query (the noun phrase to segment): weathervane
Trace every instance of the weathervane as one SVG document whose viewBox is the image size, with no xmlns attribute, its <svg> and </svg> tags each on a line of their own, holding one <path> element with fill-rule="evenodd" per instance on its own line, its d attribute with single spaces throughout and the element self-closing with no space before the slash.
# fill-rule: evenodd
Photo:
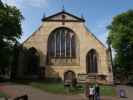
<svg viewBox="0 0 133 100">
<path fill-rule="evenodd" d="M 83 20 L 84 18 L 84 14 L 82 12 L 81 17 Z"/>
<path fill-rule="evenodd" d="M 66 17 L 63 13 L 62 15 L 62 25 L 65 25 L 65 17 Z M 62 8 L 62 12 L 66 11 L 65 10 L 64 4 L 63 0 L 61 0 Z"/>
<path fill-rule="evenodd" d="M 62 11 L 65 11 L 64 3 L 63 0 L 61 0 L 62 7 Z"/>
<path fill-rule="evenodd" d="M 43 13 L 42 22 L 44 20 L 46 16 L 45 12 Z"/>
<path fill-rule="evenodd" d="M 45 11 L 43 14 L 43 18 L 47 17 L 46 16 Z"/>
<path fill-rule="evenodd" d="M 65 8 L 63 4 L 62 9 L 62 11 L 65 11 Z"/>
</svg>

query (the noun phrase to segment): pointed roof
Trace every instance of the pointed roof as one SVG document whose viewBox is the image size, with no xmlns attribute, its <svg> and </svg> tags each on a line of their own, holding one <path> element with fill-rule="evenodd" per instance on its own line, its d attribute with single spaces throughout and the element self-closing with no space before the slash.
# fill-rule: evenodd
<svg viewBox="0 0 133 100">
<path fill-rule="evenodd" d="M 72 14 L 67 12 L 64 10 L 61 11 L 57 13 L 47 17 L 44 17 L 43 16 L 42 21 L 61 21 L 74 22 L 84 22 L 86 21 L 82 18 L 76 16 Z M 63 16 L 65 16 L 65 19 L 63 19 Z"/>
</svg>

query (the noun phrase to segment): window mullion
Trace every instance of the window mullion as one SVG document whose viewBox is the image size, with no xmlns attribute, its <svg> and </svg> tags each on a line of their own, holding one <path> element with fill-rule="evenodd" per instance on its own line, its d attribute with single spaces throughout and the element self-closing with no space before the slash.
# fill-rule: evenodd
<svg viewBox="0 0 133 100">
<path fill-rule="evenodd" d="M 71 56 L 71 34 L 70 36 L 70 58 Z"/>
<path fill-rule="evenodd" d="M 73 34 L 71 32 L 70 34 L 70 57 L 72 57 L 72 38 Z"/>
<path fill-rule="evenodd" d="M 92 52 L 92 70 L 94 74 L 94 54 Z"/>
<path fill-rule="evenodd" d="M 60 58 L 61 56 L 61 29 L 60 31 Z"/>
<path fill-rule="evenodd" d="M 56 58 L 56 34 L 54 35 L 55 43 L 55 54 L 54 54 Z"/>
<path fill-rule="evenodd" d="M 90 69 L 90 73 L 92 73 L 92 60 L 91 53 L 89 55 L 90 57 L 89 61 L 90 59 L 90 67 L 89 65 Z"/>
<path fill-rule="evenodd" d="M 94 74 L 94 54 L 92 52 L 92 71 Z"/>
<path fill-rule="evenodd" d="M 67 31 L 65 31 L 65 58 L 66 56 L 66 43 Z"/>
</svg>

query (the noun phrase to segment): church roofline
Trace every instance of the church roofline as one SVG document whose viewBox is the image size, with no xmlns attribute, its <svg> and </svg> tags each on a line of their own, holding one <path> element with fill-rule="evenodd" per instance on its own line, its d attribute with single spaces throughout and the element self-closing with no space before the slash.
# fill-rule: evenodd
<svg viewBox="0 0 133 100">
<path fill-rule="evenodd" d="M 104 43 L 101 43 L 103 42 L 99 40 L 88 28 L 84 23 L 84 26 L 88 33 L 89 33 L 100 43 L 103 47 L 107 49 L 107 48 Z"/>
<path fill-rule="evenodd" d="M 95 35 L 91 32 L 87 32 L 89 33 L 102 45 L 106 50 L 107 48 Z"/>
<path fill-rule="evenodd" d="M 39 31 L 40 30 L 42 26 L 41 26 L 28 37 L 21 43 L 22 45 L 27 41 L 33 36 L 38 32 L 36 31 Z"/>
<path fill-rule="evenodd" d="M 72 22 L 70 21 L 79 22 L 85 22 L 85 19 L 78 17 L 72 14 L 67 12 L 64 10 L 61 11 L 57 13 L 47 17 L 43 17 L 42 20 L 43 21 L 63 21 L 61 20 L 51 20 L 51 18 L 61 14 L 63 13 L 73 17 L 76 19 L 77 19 L 77 21 L 75 20 L 66 20 L 66 22 Z"/>
<path fill-rule="evenodd" d="M 34 32 L 21 43 L 22 46 L 26 41 L 27 41 L 33 36 L 36 34 L 36 31 Z"/>
</svg>

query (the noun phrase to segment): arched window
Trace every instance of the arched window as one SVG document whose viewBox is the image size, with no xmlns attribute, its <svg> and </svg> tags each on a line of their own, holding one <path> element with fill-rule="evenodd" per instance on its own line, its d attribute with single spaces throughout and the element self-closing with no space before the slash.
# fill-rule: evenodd
<svg viewBox="0 0 133 100">
<path fill-rule="evenodd" d="M 54 59 L 54 57 L 61 58 L 72 58 L 76 56 L 76 52 L 75 39 L 75 35 L 73 31 L 67 28 L 61 27 L 63 28 L 59 28 L 53 31 L 50 35 L 48 41 L 48 55 L 49 57 L 53 57 Z"/>
<path fill-rule="evenodd" d="M 86 65 L 87 69 L 86 68 L 87 72 L 88 73 L 97 73 L 97 62 L 98 58 L 97 60 L 97 54 L 96 50 L 93 49 L 89 51 L 87 55 L 86 62 L 87 67 Z"/>
</svg>

